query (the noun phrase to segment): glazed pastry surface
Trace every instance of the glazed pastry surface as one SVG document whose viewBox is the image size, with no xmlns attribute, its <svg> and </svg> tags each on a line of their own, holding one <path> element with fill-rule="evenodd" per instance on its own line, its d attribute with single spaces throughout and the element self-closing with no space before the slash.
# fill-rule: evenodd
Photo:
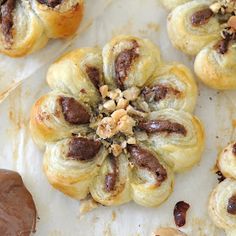
<svg viewBox="0 0 236 236">
<path fill-rule="evenodd" d="M 95 201 L 105 206 L 121 205 L 132 200 L 138 204 L 148 207 L 155 207 L 167 200 L 173 190 L 174 180 L 174 172 L 180 172 L 190 168 L 200 160 L 204 144 L 204 135 L 203 128 L 199 120 L 192 115 L 196 103 L 197 93 L 197 87 L 191 73 L 185 66 L 175 63 L 167 65 L 162 61 L 158 47 L 147 39 L 143 39 L 132 36 L 118 36 L 107 43 L 103 49 L 97 48 L 88 48 L 78 49 L 63 56 L 50 66 L 47 76 L 47 81 L 52 91 L 38 99 L 31 110 L 30 127 L 32 136 L 37 145 L 45 150 L 43 164 L 45 174 L 53 187 L 71 197 L 79 200 L 84 199 L 89 195 Z"/>
<path fill-rule="evenodd" d="M 83 15 L 83 0 L 70 0 L 60 1 L 36 0 L 28 1 L 24 0 L 20 1 L 16 0 L 7 0 L 5 1 L 1 1 L 0 6 L 1 13 L 0 30 L 0 52 L 11 57 L 21 57 L 40 49 L 46 45 L 49 39 L 54 38 L 64 38 L 73 35 L 76 31 L 79 25 Z"/>
<path fill-rule="evenodd" d="M 199 79 L 203 81 L 208 86 L 215 89 L 226 90 L 236 88 L 236 75 L 235 70 L 236 66 L 235 62 L 236 56 L 235 50 L 236 36 L 236 18 L 235 14 L 236 10 L 236 3 L 232 0 L 226 1 L 220 0 L 216 1 L 202 0 L 198 1 L 194 0 L 178 6 L 169 14 L 167 26 L 170 39 L 173 45 L 185 53 L 192 56 L 196 56 L 194 64 L 194 69 Z"/>
</svg>

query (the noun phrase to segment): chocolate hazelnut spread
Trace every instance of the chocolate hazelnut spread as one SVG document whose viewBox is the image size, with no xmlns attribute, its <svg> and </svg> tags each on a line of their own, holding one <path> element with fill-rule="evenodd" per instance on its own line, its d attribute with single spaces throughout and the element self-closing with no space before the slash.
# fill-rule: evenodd
<svg viewBox="0 0 236 236">
<path fill-rule="evenodd" d="M 236 215 L 236 195 L 233 195 L 228 201 L 227 212 L 232 215 Z"/>
<path fill-rule="evenodd" d="M 186 137 L 187 131 L 184 126 L 178 123 L 169 121 L 167 120 L 151 120 L 149 121 L 143 121 L 139 122 L 138 126 L 140 129 L 145 131 L 150 134 L 155 133 L 162 133 L 164 132 L 168 134 L 175 133 L 180 134 Z"/>
<path fill-rule="evenodd" d="M 218 177 L 217 179 L 219 183 L 220 183 L 225 180 L 225 178 L 221 171 L 217 171 L 216 173 Z"/>
<path fill-rule="evenodd" d="M 236 157 L 236 142 L 234 145 L 233 143 L 232 152 Z"/>
<path fill-rule="evenodd" d="M 48 6 L 49 7 L 54 8 L 62 3 L 63 0 L 37 0 L 40 4 L 44 4 Z"/>
<path fill-rule="evenodd" d="M 167 173 L 166 169 L 162 166 L 158 160 L 150 151 L 143 149 L 140 147 L 136 145 L 128 145 L 128 147 L 127 149 L 131 156 L 131 159 L 135 165 L 139 166 L 138 167 L 146 169 L 153 173 L 155 173 L 158 184 L 160 184 L 164 181 L 165 181 L 167 177 Z"/>
<path fill-rule="evenodd" d="M 201 10 L 194 13 L 191 17 L 191 22 L 193 26 L 200 26 L 205 24 L 208 23 L 209 20 L 213 15 L 214 14 L 211 9 L 207 8 L 202 10 Z"/>
<path fill-rule="evenodd" d="M 21 177 L 17 172 L 12 171 L 8 170 L 0 169 L 0 235 L 5 236 L 29 236 L 33 232 L 35 232 L 36 220 L 36 208 L 32 197 L 29 191 L 25 187 Z"/>
<path fill-rule="evenodd" d="M 142 90 L 142 95 L 143 93 L 144 98 L 147 102 L 151 102 L 154 101 L 158 102 L 166 98 L 168 94 L 172 94 L 172 95 L 176 96 L 180 94 L 180 91 L 177 90 L 171 87 L 165 86 L 167 85 L 163 85 L 159 84 L 161 85 L 156 85 L 150 88 L 146 87 Z"/>
<path fill-rule="evenodd" d="M 73 137 L 69 143 L 69 149 L 67 155 L 68 158 L 73 160 L 88 161 L 92 160 L 97 154 L 99 151 L 101 147 L 101 143 L 98 141 L 81 137 Z"/>
<path fill-rule="evenodd" d="M 174 214 L 175 224 L 179 227 L 181 227 L 185 225 L 186 221 L 186 214 L 188 210 L 190 207 L 191 206 L 187 203 L 183 201 L 179 201 L 181 202 L 176 203 L 174 210 Z"/>
<path fill-rule="evenodd" d="M 13 36 L 12 32 L 13 24 L 14 24 L 13 19 L 13 10 L 15 9 L 16 1 L 17 0 L 7 0 L 2 2 L 0 9 L 1 11 L 0 17 L 0 21 L 1 25 L 2 33 L 7 43 L 12 43 Z"/>
<path fill-rule="evenodd" d="M 109 159 L 111 166 L 112 171 L 107 174 L 105 178 L 105 188 L 107 192 L 111 192 L 115 190 L 115 186 L 117 178 L 118 173 L 117 172 L 117 163 L 115 157 L 113 155 L 109 155 Z"/>
<path fill-rule="evenodd" d="M 218 53 L 223 54 L 227 53 L 228 49 L 228 48 L 230 41 L 229 39 L 223 39 L 219 41 L 218 41 L 216 45 L 213 47 L 216 49 Z"/>
<path fill-rule="evenodd" d="M 62 112 L 66 121 L 72 124 L 76 124 L 77 125 L 81 124 L 85 124 L 89 123 L 90 119 L 90 115 L 83 105 L 82 105 L 72 97 L 60 97 L 60 100 L 59 100 L 62 110 Z"/>
<path fill-rule="evenodd" d="M 137 52 L 137 48 L 139 47 L 138 43 L 134 40 L 132 42 L 133 46 L 131 49 L 127 49 L 119 53 L 115 61 L 115 71 L 117 83 L 118 87 L 122 89 L 124 88 L 124 82 L 127 77 L 128 73 L 133 62 L 139 55 Z"/>
<path fill-rule="evenodd" d="M 98 89 L 100 85 L 100 74 L 99 69 L 95 67 L 91 67 L 87 66 L 86 68 L 86 72 L 89 78 L 96 88 Z"/>
</svg>

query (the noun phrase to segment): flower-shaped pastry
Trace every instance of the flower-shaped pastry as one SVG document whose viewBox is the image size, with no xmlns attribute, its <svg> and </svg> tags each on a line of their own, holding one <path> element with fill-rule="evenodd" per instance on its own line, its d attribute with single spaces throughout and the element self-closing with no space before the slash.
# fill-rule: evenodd
<svg viewBox="0 0 236 236">
<path fill-rule="evenodd" d="M 194 1 L 188 1 L 187 3 L 177 6 L 169 15 L 167 24 L 169 37 L 173 45 L 185 53 L 191 55 L 196 56 L 194 67 L 195 72 L 200 79 L 207 85 L 216 89 L 236 89 L 236 15 L 236 4 L 235 0 L 220 0 L 216 1 L 208 0 L 196 0 Z M 178 3 L 178 1 L 174 1 L 173 2 Z"/>
<path fill-rule="evenodd" d="M 236 143 L 232 143 L 225 148 L 220 154 L 217 161 L 217 165 L 218 174 L 220 174 L 220 181 L 221 181 L 211 194 L 209 202 L 209 214 L 216 225 L 223 229 L 227 231 L 227 235 L 235 235 L 236 231 Z"/>
<path fill-rule="evenodd" d="M 75 33 L 80 23 L 83 13 L 83 0 L 40 0 L 0 0 L 0 52 L 12 57 L 19 57 L 33 52 L 45 46 L 48 40 L 52 38 L 64 38 L 70 36 Z"/>
<path fill-rule="evenodd" d="M 166 65 L 161 61 L 159 49 L 148 40 L 144 40 L 131 36 L 119 36 L 110 41 L 103 49 L 97 48 L 84 48 L 73 51 L 59 58 L 48 70 L 47 79 L 49 86 L 54 90 L 42 97 L 35 103 L 32 109 L 30 123 L 32 136 L 37 144 L 45 150 L 43 166 L 49 181 L 55 188 L 76 199 L 83 199 L 90 193 L 94 200 L 104 205 L 119 205 L 133 200 L 141 205 L 152 207 L 160 204 L 168 198 L 173 188 L 174 172 L 180 172 L 190 168 L 200 160 L 204 144 L 204 132 L 201 124 L 198 119 L 190 114 L 194 109 L 197 93 L 197 88 L 191 73 L 185 66 L 178 64 L 172 64 Z"/>
</svg>

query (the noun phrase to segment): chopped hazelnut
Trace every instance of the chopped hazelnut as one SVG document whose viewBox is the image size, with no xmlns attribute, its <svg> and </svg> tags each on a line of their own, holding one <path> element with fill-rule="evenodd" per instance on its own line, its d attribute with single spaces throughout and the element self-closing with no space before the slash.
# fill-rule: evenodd
<svg viewBox="0 0 236 236">
<path fill-rule="evenodd" d="M 136 144 L 136 139 L 134 137 L 130 137 L 129 139 L 128 137 L 127 144 Z"/>
<path fill-rule="evenodd" d="M 122 93 L 120 89 L 116 89 L 112 91 L 111 90 L 108 94 L 108 97 L 112 99 L 113 100 L 117 99 L 117 98 L 121 97 Z"/>
<path fill-rule="evenodd" d="M 214 4 L 210 5 L 210 9 L 215 13 L 218 13 L 221 8 L 221 4 L 219 2 L 215 2 L 217 3 L 212 3 Z"/>
<path fill-rule="evenodd" d="M 236 16 L 231 16 L 228 22 L 228 26 L 229 26 L 235 30 L 236 32 Z"/>
<path fill-rule="evenodd" d="M 129 115 L 135 115 L 140 117 L 144 117 L 143 118 L 147 116 L 147 113 L 142 112 L 135 109 L 130 105 L 129 105 L 126 110 Z"/>
<path fill-rule="evenodd" d="M 102 96 L 102 98 L 104 98 L 108 96 L 108 86 L 106 85 L 104 85 L 100 87 L 99 90 Z"/>
<path fill-rule="evenodd" d="M 122 147 L 120 145 L 116 144 L 113 144 L 111 145 L 112 153 L 115 157 L 118 157 L 122 152 Z"/>
<path fill-rule="evenodd" d="M 133 133 L 133 128 L 135 125 L 135 120 L 131 117 L 127 115 L 123 115 L 125 116 L 122 116 L 118 122 L 117 126 L 117 130 L 123 133 L 128 135 L 132 135 Z"/>
<path fill-rule="evenodd" d="M 121 98 L 118 100 L 117 107 L 115 108 L 120 109 L 124 109 L 128 106 L 129 102 L 129 101 L 123 98 Z"/>
<path fill-rule="evenodd" d="M 116 125 L 114 121 L 111 117 L 106 117 L 103 119 L 102 120 L 98 126 L 97 131 L 96 130 L 97 135 L 104 139 L 109 138 L 110 138 L 116 134 Z"/>
<path fill-rule="evenodd" d="M 129 101 L 133 101 L 137 99 L 140 93 L 140 89 L 139 89 L 136 87 L 132 87 L 128 89 L 123 92 L 123 94 L 124 98 L 125 98 Z"/>
<path fill-rule="evenodd" d="M 116 124 L 119 120 L 120 120 L 122 116 L 126 115 L 127 113 L 124 109 L 120 109 L 115 111 L 114 111 L 111 116 L 113 119 Z"/>
<path fill-rule="evenodd" d="M 114 111 L 116 109 L 116 105 L 114 101 L 112 100 L 108 100 L 110 101 L 105 102 L 103 105 L 104 108 L 109 111 Z"/>
</svg>

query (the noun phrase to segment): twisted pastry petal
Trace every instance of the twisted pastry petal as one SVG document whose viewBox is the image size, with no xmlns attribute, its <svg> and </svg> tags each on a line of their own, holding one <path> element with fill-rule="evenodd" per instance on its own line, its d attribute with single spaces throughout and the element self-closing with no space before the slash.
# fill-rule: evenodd
<svg viewBox="0 0 236 236">
<path fill-rule="evenodd" d="M 54 63 L 50 67 L 47 74 L 47 81 L 49 85 L 52 89 L 56 89 L 66 93 L 72 94 L 77 97 L 82 101 L 94 106 L 97 104 L 100 99 L 100 95 L 98 91 L 98 87 L 103 83 L 103 65 L 101 51 L 99 48 L 82 48 L 84 49 L 79 49 L 72 52 L 68 53 L 60 58 Z"/>
<path fill-rule="evenodd" d="M 161 62 L 159 49 L 150 41 L 146 39 L 142 39 L 131 36 L 126 36 L 122 35 L 114 38 L 104 47 L 103 51 L 104 73 L 105 78 L 105 82 L 112 87 L 116 87 L 117 86 L 122 89 L 133 86 L 142 87 L 145 83 L 152 75 L 157 67 Z"/>
<path fill-rule="evenodd" d="M 236 89 L 236 68 L 235 64 L 236 58 L 236 49 L 232 41 L 229 45 L 228 50 L 225 54 L 218 53 L 216 49 L 217 42 L 213 42 L 202 49 L 196 58 L 194 65 L 195 72 L 200 79 L 207 85 L 213 88 L 218 89 Z"/>
<path fill-rule="evenodd" d="M 38 100 L 34 105 L 31 112 L 30 125 L 32 136 L 35 142 L 42 148 L 45 146 L 45 142 L 53 142 L 69 136 L 73 133 L 77 133 L 79 132 L 82 134 L 88 132 L 88 125 L 91 111 L 86 105 L 78 101 L 73 97 L 69 95 L 61 93 L 52 92 L 46 95 L 45 95 Z"/>
<path fill-rule="evenodd" d="M 0 52 L 12 57 L 19 57 L 29 53 L 31 53 L 38 49 L 43 47 L 47 43 L 48 39 L 44 31 L 43 25 L 36 15 L 34 14 L 29 5 L 27 1 L 21 1 L 7 0 L 4 4 L 0 4 L 3 13 L 5 14 L 1 14 L 0 31 Z"/>
<path fill-rule="evenodd" d="M 196 26 L 192 24 L 191 19 L 194 14 L 202 10 L 209 9 L 210 2 L 206 0 L 195 0 L 179 6 L 172 11 L 169 16 L 167 25 L 168 29 L 168 33 L 171 41 L 174 46 L 187 54 L 191 55 L 195 55 L 205 46 L 209 43 L 219 38 L 219 33 L 221 29 L 218 20 L 214 17 L 212 12 L 209 16 L 205 23 Z"/>
<path fill-rule="evenodd" d="M 62 38 L 67 37 L 75 33 L 81 21 L 83 14 L 83 8 L 84 8 L 82 0 L 69 0 L 65 1 L 59 0 L 54 1 L 44 0 L 32 0 L 32 7 L 40 19 L 43 23 L 46 33 L 49 38 Z"/>
<path fill-rule="evenodd" d="M 173 166 L 174 171 L 179 172 L 185 171 L 185 170 L 190 168 L 197 163 L 200 159 L 203 151 L 205 138 L 204 131 L 203 127 L 200 121 L 195 117 L 188 113 L 181 111 L 177 111 L 173 109 L 166 109 L 156 112 L 152 112 L 147 120 L 139 123 L 138 127 L 143 131 L 147 132 L 148 136 L 148 142 L 156 152 L 160 154 L 169 165 Z"/>
<path fill-rule="evenodd" d="M 159 205 L 165 201 L 170 195 L 173 190 L 174 178 L 173 171 L 160 159 L 156 153 L 146 147 L 142 145 L 137 146 L 132 144 L 128 149 L 131 156 L 131 160 L 134 164 L 131 181 L 132 195 L 133 200 L 138 204 L 148 207 L 155 207 Z"/>
<path fill-rule="evenodd" d="M 236 179 L 236 145 L 232 143 L 233 144 L 228 145 L 220 154 L 217 161 L 217 166 L 225 178 L 232 178 Z"/>
<path fill-rule="evenodd" d="M 167 9 L 171 10 L 177 7 L 178 6 L 190 1 L 192 0 L 161 0 L 161 2 Z"/>
<path fill-rule="evenodd" d="M 44 170 L 47 177 L 52 186 L 69 196 L 78 199 L 84 199 L 88 195 L 89 191 L 89 186 L 93 179 L 98 173 L 99 169 L 107 155 L 106 149 L 97 141 L 92 139 L 78 137 L 76 138 L 71 138 L 65 139 L 56 143 L 51 144 L 47 144 L 43 163 Z"/>
<path fill-rule="evenodd" d="M 236 219 L 235 214 L 230 214 L 228 211 L 230 199 L 233 197 L 231 196 L 236 196 L 236 180 L 231 179 L 227 178 L 216 187 L 212 193 L 210 197 L 208 211 L 209 209 L 209 214 L 216 225 L 217 226 L 224 229 L 231 230 L 235 229 L 236 227 Z"/>
<path fill-rule="evenodd" d="M 172 64 L 168 65 L 158 68 L 155 74 L 151 80 L 149 80 L 142 92 L 144 99 L 148 104 L 151 110 L 152 111 L 156 111 L 162 109 L 168 108 L 172 108 L 178 110 L 182 110 L 190 112 L 193 112 L 196 104 L 197 92 L 197 87 L 194 79 L 189 69 L 183 65 L 175 63 L 177 64 Z"/>
<path fill-rule="evenodd" d="M 130 185 L 130 172 L 129 163 L 127 158 L 123 153 L 119 157 L 115 157 L 110 155 L 104 162 L 100 169 L 98 174 L 93 181 L 90 187 L 90 192 L 95 201 L 107 206 L 112 205 L 120 205 L 130 201 L 131 200 Z"/>
</svg>

